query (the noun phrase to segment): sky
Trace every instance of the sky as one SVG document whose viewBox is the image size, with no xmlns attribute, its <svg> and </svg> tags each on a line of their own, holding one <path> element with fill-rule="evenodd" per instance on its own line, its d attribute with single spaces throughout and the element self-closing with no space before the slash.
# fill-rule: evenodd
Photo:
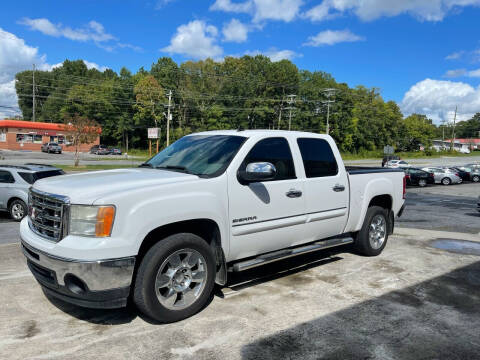
<svg viewBox="0 0 480 360">
<path fill-rule="evenodd" d="M 452 121 L 455 109 L 458 105 L 458 120 L 466 120 L 480 110 L 480 0 L 152 0 L 146 1 L 136 0 L 30 1 L 3 1 L 0 16 L 0 107 L 0 118 L 14 114 L 17 103 L 14 87 L 14 76 L 16 72 L 32 68 L 33 63 L 39 69 L 48 70 L 67 59 L 83 59 L 88 66 L 102 70 L 109 68 L 118 71 L 124 66 L 135 73 L 142 65 L 146 70 L 161 56 L 171 56 L 177 63 L 208 58 L 221 61 L 225 56 L 235 56 L 263 54 L 275 61 L 288 58 L 301 69 L 330 72 L 338 82 L 344 82 L 353 87 L 359 85 L 378 88 L 384 99 L 397 101 L 405 115 L 416 112 L 426 114 L 438 124 L 444 121 Z"/>
</svg>

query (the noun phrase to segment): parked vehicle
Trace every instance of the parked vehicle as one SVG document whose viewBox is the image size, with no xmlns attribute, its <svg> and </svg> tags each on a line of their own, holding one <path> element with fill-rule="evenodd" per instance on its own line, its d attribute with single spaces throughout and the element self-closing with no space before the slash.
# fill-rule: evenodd
<svg viewBox="0 0 480 360">
<path fill-rule="evenodd" d="M 470 181 L 475 182 L 480 182 L 480 166 L 476 166 L 476 164 L 467 164 L 467 165 L 456 167 L 457 168 L 463 171 L 465 171 L 469 173 Z"/>
<path fill-rule="evenodd" d="M 111 155 L 122 155 L 122 153 L 121 149 L 116 148 L 112 148 L 109 150 Z"/>
<path fill-rule="evenodd" d="M 451 170 L 439 168 L 440 167 L 427 167 L 421 169 L 425 171 L 434 173 L 434 177 L 436 185 L 437 184 L 441 184 L 445 185 L 458 184 L 462 183 L 462 179 L 458 176 L 458 174 L 451 171 Z"/>
<path fill-rule="evenodd" d="M 434 173 L 428 172 L 420 169 L 414 168 L 407 168 L 406 170 L 405 168 L 406 179 L 407 185 L 411 186 L 416 185 L 422 187 L 428 186 L 426 185 L 428 184 L 435 184 Z"/>
<path fill-rule="evenodd" d="M 480 196 L 478 198 L 477 205 L 477 209 L 480 213 Z"/>
<path fill-rule="evenodd" d="M 382 167 L 385 167 L 386 163 L 391 160 L 400 160 L 400 157 L 395 155 L 387 155 L 383 157 L 382 162 Z"/>
<path fill-rule="evenodd" d="M 20 222 L 27 213 L 28 191 L 31 186 L 36 180 L 59 175 L 64 174 L 63 170 L 50 166 L 33 164 L 21 165 L 23 166 L 5 165 L 0 165 L 0 210 L 9 212 L 12 219 Z"/>
<path fill-rule="evenodd" d="M 110 151 L 106 146 L 102 145 L 95 145 L 90 148 L 90 152 L 91 154 L 102 155 L 106 155 L 110 154 Z"/>
<path fill-rule="evenodd" d="M 406 162 L 402 160 L 391 160 L 386 163 L 386 167 L 391 168 L 407 168 L 411 166 Z"/>
<path fill-rule="evenodd" d="M 465 181 L 470 181 L 471 179 L 471 170 L 469 169 L 462 169 L 455 167 L 447 167 L 449 168 L 444 168 L 449 170 L 452 172 L 456 173 L 462 180 L 462 182 Z"/>
<path fill-rule="evenodd" d="M 405 176 L 402 170 L 375 168 L 345 168 L 335 142 L 330 136 L 303 132 L 251 130 L 205 132 L 185 136 L 136 169 L 122 169 L 67 175 L 61 178 L 43 180 L 34 184 L 30 192 L 32 214 L 20 224 L 20 233 L 23 250 L 32 272 L 47 294 L 81 306 L 101 308 L 125 307 L 129 293 L 139 310 L 158 321 L 171 322 L 186 318 L 201 310 L 208 302 L 215 282 L 225 286 L 229 271 L 238 272 L 288 257 L 327 248 L 352 243 L 361 254 L 375 256 L 381 254 L 394 227 L 394 217 L 402 215 L 405 199 Z"/>
<path fill-rule="evenodd" d="M 42 152 L 51 153 L 56 153 L 61 154 L 62 152 L 62 148 L 58 143 L 48 142 L 50 143 L 45 143 L 41 146 L 41 150 Z"/>
</svg>

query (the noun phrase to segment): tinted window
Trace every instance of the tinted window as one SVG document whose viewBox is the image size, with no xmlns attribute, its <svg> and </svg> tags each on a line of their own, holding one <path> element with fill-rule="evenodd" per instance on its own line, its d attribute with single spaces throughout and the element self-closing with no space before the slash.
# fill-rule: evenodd
<svg viewBox="0 0 480 360">
<path fill-rule="evenodd" d="M 260 162 L 267 162 L 272 163 L 275 167 L 277 172 L 274 180 L 296 179 L 292 154 L 286 138 L 268 138 L 258 142 L 249 152 L 242 165 L 241 170 L 244 170 L 249 163 Z"/>
<path fill-rule="evenodd" d="M 0 183 L 14 183 L 15 181 L 11 173 L 7 171 L 4 171 L 0 170 Z"/>
<path fill-rule="evenodd" d="M 322 139 L 306 138 L 299 138 L 297 141 L 302 157 L 307 178 L 333 176 L 338 173 L 338 166 L 331 148 L 327 141 Z"/>
<path fill-rule="evenodd" d="M 146 163 L 154 168 L 161 168 L 173 171 L 187 172 L 201 176 L 211 177 L 221 175 L 228 166 L 235 155 L 247 138 L 240 136 L 214 135 L 193 135 L 183 137 L 159 153 Z"/>
<path fill-rule="evenodd" d="M 64 174 L 63 170 L 53 170 L 49 171 L 43 171 L 35 173 L 27 173 L 19 172 L 19 175 L 27 182 L 31 184 L 40 179 L 41 179 L 49 177 L 56 176 Z"/>
</svg>

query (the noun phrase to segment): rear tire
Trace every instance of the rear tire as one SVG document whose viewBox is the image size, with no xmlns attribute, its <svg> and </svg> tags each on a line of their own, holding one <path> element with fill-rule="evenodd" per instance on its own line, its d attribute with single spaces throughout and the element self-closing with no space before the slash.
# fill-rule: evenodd
<svg viewBox="0 0 480 360">
<path fill-rule="evenodd" d="M 427 185 L 427 181 L 424 179 L 420 179 L 418 183 L 419 186 L 421 187 L 425 187 Z"/>
<path fill-rule="evenodd" d="M 450 178 L 446 177 L 442 179 L 441 182 L 444 185 L 450 185 L 452 181 L 451 180 Z"/>
<path fill-rule="evenodd" d="M 133 295 L 133 301 L 141 312 L 158 322 L 167 323 L 179 321 L 189 317 L 201 310 L 210 300 L 214 285 L 216 264 L 214 254 L 207 242 L 198 236 L 190 233 L 180 233 L 168 237 L 160 241 L 149 249 L 140 263 L 135 280 Z"/>
<path fill-rule="evenodd" d="M 20 221 L 26 216 L 27 212 L 27 207 L 25 203 L 21 200 L 17 199 L 10 203 L 9 208 L 10 217 L 15 221 L 19 222 Z"/>
<path fill-rule="evenodd" d="M 387 210 L 378 206 L 370 206 L 367 211 L 362 229 L 357 233 L 354 245 L 358 253 L 367 256 L 375 256 L 380 255 L 387 243 L 389 230 L 388 217 Z"/>
</svg>

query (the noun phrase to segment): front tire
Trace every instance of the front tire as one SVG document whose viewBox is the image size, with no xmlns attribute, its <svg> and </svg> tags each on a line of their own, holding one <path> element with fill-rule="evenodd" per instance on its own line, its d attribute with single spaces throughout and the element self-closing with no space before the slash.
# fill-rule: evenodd
<svg viewBox="0 0 480 360">
<path fill-rule="evenodd" d="M 12 201 L 9 206 L 9 212 L 12 219 L 13 220 L 18 222 L 22 220 L 25 216 L 27 213 L 27 208 L 26 203 L 21 200 L 17 199 L 13 201 Z"/>
<path fill-rule="evenodd" d="M 386 245 L 388 238 L 388 228 L 389 230 L 388 221 L 387 210 L 378 206 L 373 206 L 368 208 L 362 228 L 357 234 L 354 245 L 357 251 L 361 254 L 367 256 L 377 256 L 382 252 Z"/>
<path fill-rule="evenodd" d="M 425 187 L 427 185 L 427 181 L 425 179 L 421 179 L 418 181 L 418 185 L 421 187 Z"/>
<path fill-rule="evenodd" d="M 205 240 L 196 235 L 188 233 L 180 233 L 168 237 L 160 241 L 149 249 L 142 260 L 138 269 L 134 285 L 133 300 L 140 311 L 155 320 L 164 323 L 168 323 L 182 320 L 193 315 L 202 309 L 210 299 L 214 285 L 216 264 L 213 252 Z"/>
<path fill-rule="evenodd" d="M 480 176 L 476 175 L 475 174 L 472 178 L 472 181 L 478 183 L 480 180 Z"/>
<path fill-rule="evenodd" d="M 442 179 L 441 182 L 444 185 L 450 185 L 452 181 L 451 180 L 450 178 L 446 177 Z"/>
</svg>

